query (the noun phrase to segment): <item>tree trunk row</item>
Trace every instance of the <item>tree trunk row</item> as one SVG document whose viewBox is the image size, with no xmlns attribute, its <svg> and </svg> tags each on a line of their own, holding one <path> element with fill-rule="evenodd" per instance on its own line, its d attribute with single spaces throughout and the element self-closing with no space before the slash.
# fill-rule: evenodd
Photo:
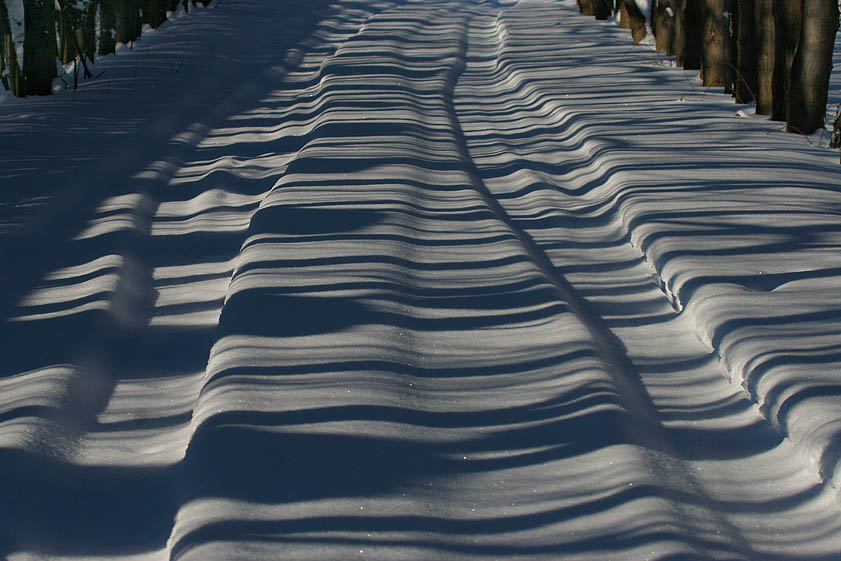
<svg viewBox="0 0 841 561">
<path fill-rule="evenodd" d="M 756 112 L 787 123 L 787 131 L 808 134 L 823 127 L 834 43 L 839 21 L 838 0 L 653 0 L 650 17 L 657 48 L 675 57 L 676 64 L 686 69 L 698 69 L 705 87 L 722 87 L 740 103 L 755 102 Z M 645 20 L 634 0 L 578 0 L 582 13 L 595 15 L 601 19 L 607 18 L 600 3 L 620 14 L 620 25 L 631 29 L 635 41 L 639 42 L 645 35 Z"/>
<path fill-rule="evenodd" d="M 4 89 L 19 97 L 27 95 L 47 95 L 51 93 L 53 79 L 57 77 L 57 61 L 65 64 L 83 57 L 91 61 L 98 55 L 114 53 L 119 42 L 128 44 L 140 36 L 143 24 L 158 27 L 165 21 L 167 11 L 173 11 L 182 5 L 188 10 L 190 0 L 23 0 L 24 14 L 23 60 L 18 60 L 14 30 L 15 22 L 10 21 L 5 0 L 0 0 L 0 77 Z M 211 0 L 199 0 L 205 7 Z"/>
</svg>

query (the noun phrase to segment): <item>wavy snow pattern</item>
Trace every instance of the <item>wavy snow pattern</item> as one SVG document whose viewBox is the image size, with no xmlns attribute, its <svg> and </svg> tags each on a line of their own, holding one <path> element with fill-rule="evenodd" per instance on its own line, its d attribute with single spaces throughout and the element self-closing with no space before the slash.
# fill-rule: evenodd
<svg viewBox="0 0 841 561">
<path fill-rule="evenodd" d="M 172 40 L 196 44 L 225 32 L 219 16 L 235 30 L 259 21 L 255 51 L 225 67 L 238 80 L 232 94 L 204 92 L 207 110 L 195 109 L 150 128 L 143 153 L 101 165 L 72 185 L 100 175 L 109 183 L 35 204 L 32 221 L 0 239 L 5 257 L 18 259 L 21 275 L 2 279 L 6 354 L 0 384 L 0 491 L 11 506 L 0 533 L 0 553 L 11 559 L 378 559 L 834 559 L 841 549 L 837 497 L 828 482 L 837 460 L 835 399 L 837 266 L 823 266 L 837 250 L 835 170 L 821 151 L 782 142 L 755 121 L 735 134 L 728 107 L 712 95 L 687 95 L 682 73 L 638 64 L 626 37 L 549 0 L 368 2 L 290 3 L 288 11 L 262 0 L 230 0 L 196 20 L 203 31 Z M 784 160 L 750 145 L 759 136 L 788 155 Z M 283 44 L 269 14 L 300 34 Z M 11 178 L 25 165 L 22 149 L 0 173 Z"/>
</svg>

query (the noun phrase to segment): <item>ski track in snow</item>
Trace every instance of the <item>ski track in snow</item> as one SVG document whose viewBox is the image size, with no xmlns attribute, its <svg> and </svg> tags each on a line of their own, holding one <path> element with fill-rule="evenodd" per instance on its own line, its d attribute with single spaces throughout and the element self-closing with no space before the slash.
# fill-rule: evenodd
<svg viewBox="0 0 841 561">
<path fill-rule="evenodd" d="M 641 64 L 626 32 L 582 16 L 553 0 L 471 2 L 452 0 L 295 3 L 297 10 L 262 0 L 229 0 L 153 34 L 146 45 L 102 63 L 108 77 L 57 97 L 0 106 L 5 159 L 0 238 L 3 368 L 0 378 L 0 491 L 8 506 L 0 527 L 0 553 L 8 559 L 234 560 L 239 559 L 715 559 L 790 560 L 836 559 L 841 555 L 839 355 L 839 174 L 835 154 L 776 132 L 773 123 L 741 119 L 724 96 L 692 89 L 683 72 Z M 141 64 L 149 76 L 135 83 Z"/>
</svg>

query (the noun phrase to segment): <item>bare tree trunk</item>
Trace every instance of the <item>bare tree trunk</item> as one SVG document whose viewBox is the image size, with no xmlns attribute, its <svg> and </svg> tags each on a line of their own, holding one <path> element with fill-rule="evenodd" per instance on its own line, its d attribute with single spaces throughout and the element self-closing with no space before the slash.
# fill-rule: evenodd
<svg viewBox="0 0 841 561">
<path fill-rule="evenodd" d="M 73 60 L 76 55 L 76 51 L 73 40 L 71 36 L 73 27 L 72 26 L 73 13 L 75 10 L 73 3 L 68 3 L 61 11 L 58 18 L 59 40 L 59 57 L 62 63 L 66 64 Z"/>
<path fill-rule="evenodd" d="M 115 52 L 117 35 L 116 12 L 116 0 L 100 0 L 100 22 L 99 55 L 106 55 Z"/>
<path fill-rule="evenodd" d="M 138 0 L 116 0 L 116 22 L 117 42 L 121 42 L 127 44 L 139 37 L 141 32 L 141 23 Z"/>
<path fill-rule="evenodd" d="M 800 37 L 801 17 L 801 0 L 774 0 L 775 31 L 775 48 L 774 71 L 772 81 L 773 97 L 772 120 L 787 121 L 788 100 L 791 78 L 791 70 L 797 45 Z"/>
<path fill-rule="evenodd" d="M 652 17 L 652 27 L 655 37 L 657 49 L 663 51 L 668 55 L 674 54 L 673 44 L 674 28 L 674 10 L 671 6 L 671 0 L 658 0 L 653 4 Z"/>
<path fill-rule="evenodd" d="M 594 11 L 595 19 L 600 20 L 606 20 L 612 15 L 613 11 L 613 0 L 592 0 L 593 7 Z"/>
<path fill-rule="evenodd" d="M 577 0 L 577 4 L 582 15 L 595 15 L 595 9 L 592 0 Z"/>
<path fill-rule="evenodd" d="M 681 0 L 680 21 L 680 40 L 676 47 L 676 63 L 686 69 L 701 69 L 701 49 L 704 12 L 704 0 Z"/>
<path fill-rule="evenodd" d="M 71 61 L 79 54 L 83 55 L 92 61 L 96 48 L 96 24 L 95 17 L 98 1 L 92 0 L 79 1 L 59 0 L 60 12 L 58 16 L 60 35 L 60 58 L 65 64 Z M 77 45 L 81 52 L 77 54 Z M 75 39 L 70 35 L 75 33 Z"/>
<path fill-rule="evenodd" d="M 635 43 L 639 43 L 646 35 L 645 18 L 634 0 L 622 0 L 620 7 L 620 27 L 631 29 L 632 37 Z"/>
<path fill-rule="evenodd" d="M 787 129 L 792 132 L 808 134 L 824 126 L 829 81 L 832 65 L 832 56 L 835 37 L 838 27 L 839 10 L 837 0 L 802 0 L 802 21 L 800 37 L 792 66 Z"/>
<path fill-rule="evenodd" d="M 1 61 L 0 64 L 0 72 L 5 74 L 2 80 L 4 86 L 14 95 L 20 97 L 24 95 L 21 71 L 17 57 L 14 41 L 6 7 L 5 2 L 0 1 L 0 56 Z"/>
<path fill-rule="evenodd" d="M 164 0 L 142 0 L 143 22 L 148 24 L 155 28 L 159 27 L 166 20 L 166 11 L 167 7 Z"/>
<path fill-rule="evenodd" d="M 686 44 L 685 5 L 687 0 L 669 0 L 673 11 L 672 22 L 672 50 L 675 57 L 676 65 L 682 68 Z"/>
<path fill-rule="evenodd" d="M 96 52 L 96 16 L 97 8 L 99 4 L 99 0 L 89 0 L 88 4 L 82 14 L 82 19 L 81 26 L 78 32 L 80 42 L 80 46 L 84 54 L 91 60 L 93 60 Z"/>
<path fill-rule="evenodd" d="M 724 87 L 728 85 L 729 39 L 729 23 L 726 13 L 726 0 L 706 0 L 702 45 L 702 79 L 705 86 L 711 86 Z"/>
<path fill-rule="evenodd" d="M 775 56 L 775 29 L 773 11 L 773 0 L 755 0 L 756 48 L 756 64 L 757 86 L 755 91 L 756 109 L 756 114 L 771 115 L 773 111 L 773 76 Z"/>
<path fill-rule="evenodd" d="M 55 7 L 54 0 L 29 0 L 24 3 L 25 30 L 23 71 L 26 95 L 50 95 L 52 88 L 52 81 L 56 76 L 56 65 L 57 49 L 55 31 Z"/>
<path fill-rule="evenodd" d="M 755 6 L 754 0 L 737 0 L 738 19 L 736 29 L 736 40 L 737 46 L 735 60 L 736 71 L 734 93 L 737 103 L 748 103 L 754 100 L 757 87 L 756 62 L 757 58 L 756 49 Z"/>
<path fill-rule="evenodd" d="M 728 50 L 727 59 L 725 63 L 727 70 L 727 83 L 724 90 L 735 97 L 735 92 L 737 77 L 737 59 L 738 45 L 737 41 L 738 17 L 738 0 L 726 0 L 727 18 L 727 46 Z"/>
</svg>

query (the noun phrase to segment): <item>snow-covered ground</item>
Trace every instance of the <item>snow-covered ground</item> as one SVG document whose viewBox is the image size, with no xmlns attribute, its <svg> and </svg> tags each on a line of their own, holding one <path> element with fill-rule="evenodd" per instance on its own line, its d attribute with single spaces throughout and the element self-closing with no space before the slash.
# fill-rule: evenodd
<svg viewBox="0 0 841 561">
<path fill-rule="evenodd" d="M 0 375 L 1 554 L 9 559 L 261 560 L 266 559 L 682 559 L 829 560 L 841 556 L 841 250 L 841 176 L 837 153 L 754 116 L 721 93 L 703 90 L 687 72 L 652 63 L 652 53 L 610 22 L 597 22 L 554 0 L 307 1 L 227 0 L 173 22 L 97 66 L 105 74 L 73 91 L 0 105 L 2 368 Z"/>
</svg>

